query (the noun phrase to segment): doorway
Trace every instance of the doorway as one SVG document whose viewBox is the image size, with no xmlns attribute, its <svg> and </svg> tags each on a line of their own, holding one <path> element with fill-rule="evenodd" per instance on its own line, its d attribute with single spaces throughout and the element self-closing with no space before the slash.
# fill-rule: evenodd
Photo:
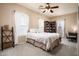
<svg viewBox="0 0 79 59">
<path fill-rule="evenodd" d="M 65 37 L 65 24 L 64 20 L 58 20 L 57 23 L 57 31 L 63 39 L 64 35 Z"/>
</svg>

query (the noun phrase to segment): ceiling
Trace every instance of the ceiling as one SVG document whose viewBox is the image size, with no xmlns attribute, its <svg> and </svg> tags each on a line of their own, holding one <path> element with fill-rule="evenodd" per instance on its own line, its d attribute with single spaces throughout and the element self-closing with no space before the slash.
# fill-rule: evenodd
<svg viewBox="0 0 79 59">
<path fill-rule="evenodd" d="M 50 3 L 51 6 L 59 6 L 59 8 L 55 9 L 52 10 L 55 12 L 51 13 L 48 11 L 46 13 L 42 13 L 42 9 L 41 11 L 39 8 L 40 5 L 44 5 L 45 6 L 47 4 L 43 3 L 17 3 L 20 5 L 32 10 L 36 12 L 40 13 L 49 17 L 56 16 L 58 16 L 71 13 L 77 12 L 78 4 L 76 3 Z"/>
</svg>

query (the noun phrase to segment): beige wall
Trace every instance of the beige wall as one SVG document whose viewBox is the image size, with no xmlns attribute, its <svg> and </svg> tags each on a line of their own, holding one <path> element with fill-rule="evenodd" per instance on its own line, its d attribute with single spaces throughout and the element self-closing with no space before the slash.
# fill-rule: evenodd
<svg viewBox="0 0 79 59">
<path fill-rule="evenodd" d="M 25 13 L 29 15 L 29 23 L 30 21 L 29 27 L 32 28 L 37 28 L 38 26 L 38 19 L 43 18 L 41 19 L 48 20 L 50 19 L 46 16 L 44 16 L 40 14 L 30 10 L 22 6 L 15 4 L 0 4 L 0 25 L 4 25 L 8 24 L 12 26 L 14 26 L 14 21 L 15 19 L 13 10 L 14 12 L 14 10 L 19 11 Z M 65 27 L 66 31 L 72 31 L 72 29 L 71 29 L 73 25 L 77 25 L 77 17 L 76 13 L 71 13 L 73 14 L 64 15 L 56 17 L 54 17 L 50 18 L 51 21 L 56 20 L 63 20 L 64 18 L 65 22 Z"/>
<path fill-rule="evenodd" d="M 19 11 L 25 13 L 28 15 L 29 15 L 29 19 L 30 25 L 29 23 L 31 29 L 32 28 L 37 28 L 38 26 L 38 19 L 41 18 L 45 20 L 49 20 L 48 19 L 47 17 L 35 12 L 28 9 L 22 6 L 15 4 L 0 4 L 0 24 L 2 25 L 6 25 L 7 24 L 12 26 L 13 24 L 14 26 L 14 21 L 15 19 L 13 10 L 14 12 L 14 10 Z"/>
<path fill-rule="evenodd" d="M 51 21 L 58 20 L 64 20 L 65 22 L 65 32 L 71 31 L 72 32 L 73 31 L 72 28 L 75 24 L 77 27 L 77 13 L 70 13 L 72 14 L 68 14 L 64 15 L 51 18 Z"/>
<path fill-rule="evenodd" d="M 77 51 L 79 57 L 79 5 L 78 8 L 78 21 L 77 19 L 78 26 L 77 24 L 78 28 L 78 40 L 77 38 L 78 41 L 77 46 L 77 48 L 78 46 Z"/>
</svg>

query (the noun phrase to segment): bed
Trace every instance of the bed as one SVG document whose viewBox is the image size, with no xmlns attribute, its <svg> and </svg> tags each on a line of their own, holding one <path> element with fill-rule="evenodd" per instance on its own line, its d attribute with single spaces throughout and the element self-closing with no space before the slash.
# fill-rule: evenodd
<svg viewBox="0 0 79 59">
<path fill-rule="evenodd" d="M 40 33 L 35 33 L 29 32 L 27 35 L 27 42 L 32 44 L 37 47 L 42 48 L 44 50 L 48 51 L 52 49 L 60 44 L 61 40 L 58 33 L 44 33 L 46 32 Z"/>
</svg>

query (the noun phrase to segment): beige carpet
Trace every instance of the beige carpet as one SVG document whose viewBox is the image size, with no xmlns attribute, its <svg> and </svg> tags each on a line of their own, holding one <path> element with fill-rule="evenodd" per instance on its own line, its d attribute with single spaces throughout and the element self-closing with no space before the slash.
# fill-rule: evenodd
<svg viewBox="0 0 79 59">
<path fill-rule="evenodd" d="M 32 45 L 28 43 L 24 44 L 18 45 L 13 48 L 14 47 L 6 49 L 2 51 L 0 51 L 0 56 L 76 56 L 77 55 L 76 52 L 76 48 L 72 47 L 62 44 L 61 44 L 53 50 L 50 52 L 43 51 L 43 50 Z"/>
</svg>

